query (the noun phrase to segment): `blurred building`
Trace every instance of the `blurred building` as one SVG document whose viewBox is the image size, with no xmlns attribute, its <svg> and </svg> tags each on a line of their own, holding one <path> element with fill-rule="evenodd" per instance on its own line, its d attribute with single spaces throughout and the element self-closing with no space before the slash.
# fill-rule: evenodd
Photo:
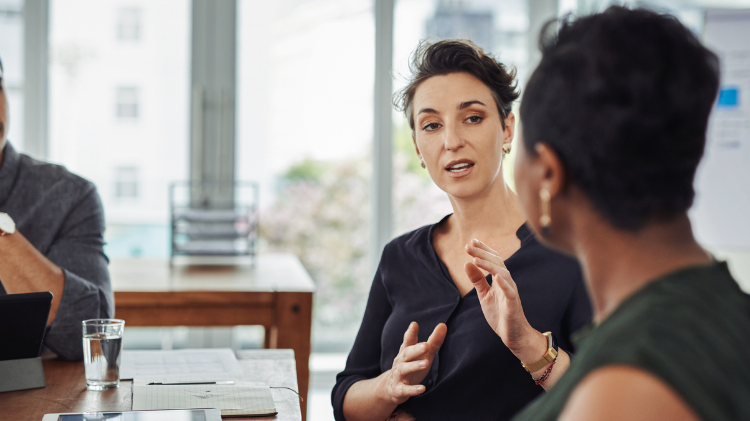
<svg viewBox="0 0 750 421">
<path fill-rule="evenodd" d="M 429 37 L 436 37 L 441 39 L 456 38 L 471 40 L 486 51 L 493 51 L 494 17 L 491 10 L 470 10 L 466 2 L 458 0 L 443 0 L 438 3 L 434 15 L 425 22 L 425 34 Z"/>
<path fill-rule="evenodd" d="M 525 1 L 508 1 L 490 2 L 479 0 L 437 0 L 434 5 L 434 12 L 425 21 L 423 38 L 430 39 L 469 39 L 486 51 L 490 52 L 502 63 L 516 68 L 521 82 L 525 79 L 528 56 L 528 20 L 525 9 L 527 5 Z"/>
<path fill-rule="evenodd" d="M 189 112 L 190 2 L 185 0 L 129 1 L 51 0 L 50 4 L 49 125 L 49 160 L 60 163 L 96 184 L 106 210 L 108 253 L 117 257 L 146 255 L 167 256 L 169 244 L 167 236 L 168 212 L 167 192 L 170 181 L 187 179 Z"/>
</svg>

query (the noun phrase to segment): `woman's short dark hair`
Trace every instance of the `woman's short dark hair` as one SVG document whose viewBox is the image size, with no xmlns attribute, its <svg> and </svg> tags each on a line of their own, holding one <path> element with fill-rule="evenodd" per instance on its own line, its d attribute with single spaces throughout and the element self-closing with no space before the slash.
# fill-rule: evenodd
<svg viewBox="0 0 750 421">
<path fill-rule="evenodd" d="M 667 220 L 687 211 L 694 200 L 693 182 L 698 164 L 703 154 L 708 120 L 718 90 L 719 68 L 717 56 L 703 46 L 693 33 L 672 16 L 641 9 L 633 10 L 614 5 L 602 13 L 574 20 L 566 18 L 548 23 L 541 37 L 542 60 L 527 83 L 520 110 L 526 150 L 534 155 L 537 142 L 545 142 L 558 154 L 571 182 L 582 190 L 606 219 L 620 229 L 636 231 L 652 220 Z M 551 25 L 560 25 L 555 35 L 544 37 Z"/>
<path fill-rule="evenodd" d="M 515 69 L 508 69 L 472 42 L 468 40 L 454 40 L 450 39 L 433 42 L 421 41 L 411 58 L 410 67 L 411 77 L 408 85 L 394 95 L 393 101 L 394 105 L 399 111 L 403 111 L 409 122 L 411 129 L 414 130 L 414 119 L 412 111 L 414 95 L 419 85 L 430 77 L 462 72 L 470 74 L 482 82 L 490 89 L 500 115 L 503 128 L 505 119 L 512 110 L 512 102 L 518 98 L 519 94 L 516 89 L 515 74 Z"/>
</svg>

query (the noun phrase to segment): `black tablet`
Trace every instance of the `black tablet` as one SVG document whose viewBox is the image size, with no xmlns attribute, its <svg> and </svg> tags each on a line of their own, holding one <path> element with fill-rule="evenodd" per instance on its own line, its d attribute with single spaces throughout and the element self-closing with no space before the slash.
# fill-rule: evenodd
<svg viewBox="0 0 750 421">
<path fill-rule="evenodd" d="M 0 361 L 28 358 L 34 358 L 40 355 L 53 295 L 49 292 L 0 295 Z"/>
</svg>

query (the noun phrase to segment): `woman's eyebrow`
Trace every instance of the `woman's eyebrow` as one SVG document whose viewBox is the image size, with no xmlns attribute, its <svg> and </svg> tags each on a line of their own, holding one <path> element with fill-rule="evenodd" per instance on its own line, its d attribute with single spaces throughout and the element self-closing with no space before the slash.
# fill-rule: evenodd
<svg viewBox="0 0 750 421">
<path fill-rule="evenodd" d="M 422 113 L 440 114 L 439 112 L 434 109 L 430 108 L 422 108 L 418 113 L 418 115 Z"/>
<path fill-rule="evenodd" d="M 466 101 L 461 103 L 458 108 L 460 110 L 462 110 L 472 105 L 478 104 L 486 107 L 486 105 L 480 101 L 476 100 L 472 100 L 470 101 Z"/>
</svg>

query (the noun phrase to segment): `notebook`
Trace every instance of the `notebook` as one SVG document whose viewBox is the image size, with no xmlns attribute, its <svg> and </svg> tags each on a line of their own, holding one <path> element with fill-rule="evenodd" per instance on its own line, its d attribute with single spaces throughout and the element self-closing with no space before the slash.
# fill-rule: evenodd
<svg viewBox="0 0 750 421">
<path fill-rule="evenodd" d="M 132 385 L 133 399 L 132 410 L 141 410 L 185 409 L 216 408 L 220 410 L 222 416 L 268 416 L 277 414 L 269 386 L 262 383 L 236 380 L 234 385 L 149 385 L 147 383 L 165 381 L 165 378 L 135 378 Z M 226 380 L 213 375 L 210 379 L 204 376 L 198 377 L 192 376 L 179 379 L 182 381 L 187 381 Z M 174 377 L 170 377 L 167 381 L 176 382 Z"/>
</svg>

